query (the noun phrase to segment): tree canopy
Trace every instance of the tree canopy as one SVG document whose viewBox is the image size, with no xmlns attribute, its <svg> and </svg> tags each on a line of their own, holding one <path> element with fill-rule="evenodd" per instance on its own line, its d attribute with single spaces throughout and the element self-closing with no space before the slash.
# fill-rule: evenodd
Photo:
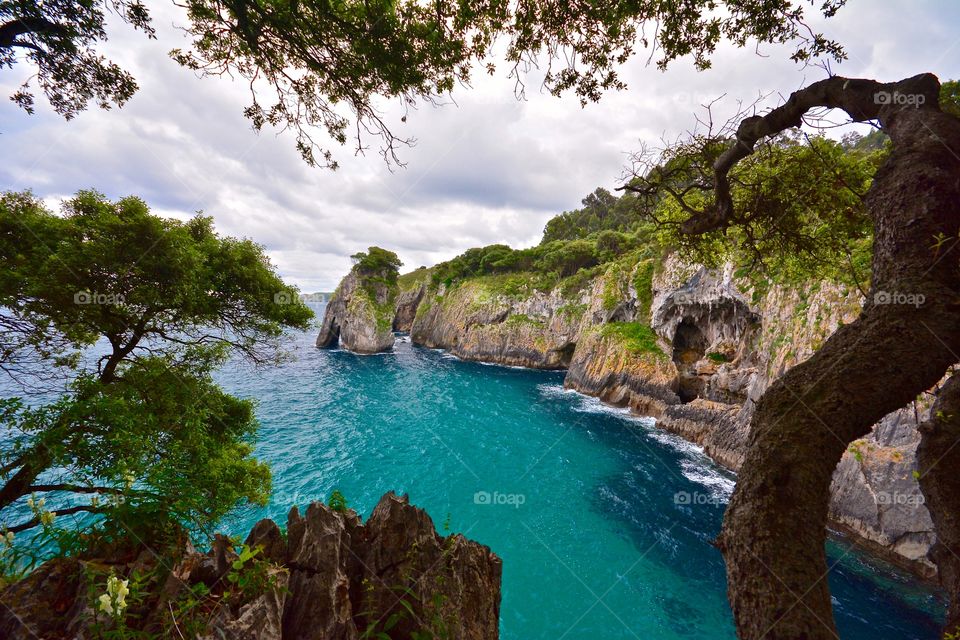
<svg viewBox="0 0 960 640">
<path fill-rule="evenodd" d="M 726 40 L 740 47 L 765 43 L 793 43 L 795 60 L 806 61 L 821 57 L 844 58 L 841 45 L 808 27 L 805 2 L 794 0 L 759 2 L 692 0 L 679 7 L 658 0 L 542 3 L 501 0 L 419 2 L 415 0 L 340 1 L 312 0 L 184 0 L 192 47 L 171 52 L 180 64 L 208 75 L 231 74 L 248 82 L 251 94 L 245 114 L 257 129 L 269 124 L 294 130 L 298 150 L 308 162 L 337 166 L 329 147 L 315 139 L 317 126 L 342 145 L 352 137 L 361 150 L 368 134 L 381 140 L 381 153 L 392 162 L 401 139 L 396 137 L 376 104 L 379 98 L 398 99 L 410 107 L 419 100 L 432 100 L 469 80 L 475 65 L 495 73 L 494 42 L 505 43 L 505 61 L 522 94 L 524 72 L 532 66 L 545 65 L 545 87 L 554 94 L 572 91 L 584 102 L 597 100 L 605 90 L 626 87 L 617 68 L 636 53 L 640 44 L 661 69 L 680 58 L 691 57 L 699 69 L 707 68 L 719 42 Z M 153 37 L 149 13 L 141 0 L 61 0 L 39 3 L 28 0 L 0 0 L 0 66 L 13 67 L 21 51 L 37 69 L 37 81 L 57 111 L 70 118 L 94 99 L 100 106 L 121 105 L 137 90 L 135 80 L 115 64 L 97 55 L 96 46 L 106 38 L 105 14 L 114 10 L 135 28 Z M 31 111 L 34 99 L 28 83 L 13 96 L 20 105 Z M 845 0 L 824 0 L 817 11 L 831 18 Z"/>
<path fill-rule="evenodd" d="M 270 470 L 252 456 L 252 441 L 257 425 L 252 402 L 227 395 L 214 381 L 212 373 L 232 355 L 262 365 L 282 358 L 281 339 L 286 328 L 306 328 L 312 313 L 275 273 L 261 247 L 249 241 L 217 236 L 210 218 L 198 216 L 184 223 L 152 215 L 144 202 L 132 197 L 113 202 L 94 192 L 82 192 L 65 204 L 62 216 L 55 215 L 28 193 L 6 193 L 0 199 L 0 326 L 6 327 L 4 349 L 12 366 L 4 369 L 14 382 L 44 381 L 23 398 L 8 398 L 0 403 L 0 521 L 11 533 L 47 525 L 54 516 L 78 513 L 127 514 L 125 522 L 164 520 L 201 527 L 216 521 L 241 501 L 264 502 L 269 494 Z M 33 494 L 45 495 L 48 511 L 24 512 L 23 501 Z M 56 383 L 42 374 L 52 368 L 62 373 Z M 151 513 L 152 518 L 130 518 L 132 511 Z"/>
</svg>

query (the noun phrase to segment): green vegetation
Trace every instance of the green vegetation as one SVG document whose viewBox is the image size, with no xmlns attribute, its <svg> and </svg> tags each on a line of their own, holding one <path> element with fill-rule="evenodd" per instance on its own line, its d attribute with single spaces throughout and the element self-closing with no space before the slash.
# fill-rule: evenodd
<svg viewBox="0 0 960 640">
<path fill-rule="evenodd" d="M 717 352 L 711 352 L 707 354 L 706 353 L 706 357 L 713 362 L 719 364 L 729 362 L 729 358 L 725 354 Z"/>
<path fill-rule="evenodd" d="M 384 159 L 396 161 L 396 145 L 409 142 L 394 136 L 378 107 L 381 97 L 413 104 L 419 99 L 430 101 L 468 82 L 475 65 L 495 73 L 493 42 L 501 43 L 506 67 L 515 73 L 534 58 L 549 65 L 543 85 L 554 95 L 572 91 L 583 102 L 599 100 L 605 90 L 626 88 L 617 70 L 642 44 L 656 43 L 653 53 L 661 70 L 679 58 L 691 58 L 698 70 L 708 68 L 715 49 L 723 41 L 752 48 L 762 43 L 791 43 L 795 60 L 807 61 L 824 55 L 839 60 L 845 56 L 838 43 L 810 30 L 806 2 L 745 3 L 739 0 L 691 0 L 680 9 L 672 4 L 651 0 L 628 3 L 523 3 L 401 0 L 377 2 L 329 2 L 325 0 L 222 2 L 211 0 L 184 0 L 187 23 L 182 25 L 193 39 L 188 50 L 172 50 L 171 55 L 180 65 L 206 76 L 234 76 L 251 89 L 250 104 L 243 112 L 257 130 L 267 126 L 295 132 L 297 149 L 307 162 L 337 166 L 329 149 L 320 147 L 313 137 L 317 126 L 341 146 L 352 138 L 359 151 L 369 146 L 361 136 L 380 136 Z M 134 78 L 97 51 L 106 39 L 106 16 L 113 14 L 153 38 L 148 4 L 138 0 L 60 0 L 53 2 L 14 0 L 0 3 L 0 68 L 26 63 L 36 66 L 37 81 L 56 110 L 69 119 L 92 101 L 104 108 L 125 103 L 138 88 Z M 12 95 L 20 106 L 32 113 L 34 97 L 28 81 Z M 825 0 L 814 13 L 829 18 L 840 8 L 843 0 Z"/>
<path fill-rule="evenodd" d="M 680 223 L 689 217 L 688 207 L 698 211 L 712 204 L 712 188 L 688 191 L 681 202 L 668 192 L 712 173 L 712 161 L 722 147 L 722 141 L 696 140 L 669 150 L 660 163 L 644 176 L 635 178 L 630 188 L 643 192 L 648 206 L 644 213 L 658 224 L 660 241 L 666 246 L 676 247 L 691 260 L 714 267 L 730 261 L 738 267 L 737 275 L 762 291 L 772 283 L 798 284 L 813 279 L 828 279 L 867 289 L 872 251 L 872 227 L 862 200 L 876 170 L 888 153 L 886 145 L 860 144 L 869 138 L 849 138 L 845 144 L 820 137 L 805 139 L 782 135 L 737 165 L 731 177 L 732 195 L 738 215 L 737 223 L 725 229 L 699 234 L 682 233 Z"/>
<path fill-rule="evenodd" d="M 0 490 L 0 519 L 11 534 L 32 530 L 63 546 L 77 540 L 55 530 L 63 515 L 78 514 L 101 536 L 120 535 L 119 521 L 156 541 L 181 527 L 205 530 L 241 502 L 265 504 L 270 490 L 270 469 L 252 456 L 257 423 L 252 402 L 227 395 L 214 381 L 213 372 L 231 356 L 267 365 L 282 360 L 281 342 L 286 328 L 306 329 L 313 314 L 278 277 L 261 247 L 249 241 L 217 236 L 210 218 L 199 216 L 184 222 L 155 217 L 141 200 L 132 197 L 113 202 L 94 192 L 81 192 L 66 204 L 62 216 L 53 214 L 27 192 L 0 195 L 0 329 L 5 347 L 0 370 L 23 387 L 45 395 L 0 400 L 2 486 Z M 33 513 L 17 517 L 25 501 Z"/>
<path fill-rule="evenodd" d="M 396 284 L 399 276 L 399 269 L 403 264 L 395 253 L 372 245 L 367 252 L 359 252 L 351 256 L 357 272 L 365 276 L 381 278 L 389 284 Z"/>
<path fill-rule="evenodd" d="M 401 291 L 407 291 L 415 288 L 422 284 L 426 286 L 430 284 L 434 268 L 432 267 L 428 268 L 422 266 L 415 270 L 399 276 L 397 282 L 398 286 Z"/>
<path fill-rule="evenodd" d="M 330 509 L 336 512 L 344 513 L 349 509 L 347 501 L 344 495 L 338 489 L 334 489 L 328 501 L 328 505 Z"/>
<path fill-rule="evenodd" d="M 733 187 L 734 202 L 748 221 L 743 225 L 701 235 L 680 234 L 678 224 L 689 215 L 667 191 L 696 175 L 694 146 L 674 151 L 644 177 L 635 179 L 630 186 L 637 191 L 655 185 L 657 194 L 627 192 L 620 198 L 600 188 L 584 199 L 582 208 L 560 214 L 548 222 L 539 246 L 515 250 L 501 244 L 472 249 L 429 270 L 430 286 L 455 287 L 466 281 L 482 282 L 490 292 L 520 298 L 557 287 L 565 298 L 573 299 L 603 274 L 602 308 L 612 311 L 627 295 L 627 281 L 636 290 L 641 320 L 649 321 L 654 275 L 665 254 L 676 250 L 689 261 L 715 268 L 732 261 L 737 268 L 735 274 L 757 303 L 773 284 L 803 285 L 813 279 L 829 279 L 864 291 L 868 287 L 872 247 L 872 228 L 861 199 L 889 148 L 884 135 L 876 131 L 866 136 L 852 135 L 839 142 L 821 138 L 799 139 L 782 136 L 738 165 Z M 707 206 L 711 194 L 692 192 L 685 197 L 685 206 Z M 775 225 L 760 211 L 778 210 Z M 415 272 L 403 278 L 428 278 Z"/>
<path fill-rule="evenodd" d="M 637 199 L 631 195 L 617 197 L 599 189 L 584 200 L 584 209 L 564 213 L 548 222 L 542 242 L 534 247 L 516 250 L 501 244 L 471 249 L 451 260 L 435 266 L 430 280 L 432 285 L 456 286 L 459 282 L 484 276 L 501 276 L 502 292 L 511 295 L 530 294 L 533 290 L 548 291 L 558 286 L 566 297 L 573 297 L 613 262 L 623 261 L 624 268 L 631 268 L 640 256 L 651 256 L 660 252 L 653 225 L 643 220 L 637 207 Z M 615 210 L 616 214 L 598 213 L 598 201 Z M 506 274 L 514 274 L 518 279 L 507 279 Z"/>
<path fill-rule="evenodd" d="M 604 338 L 613 338 L 619 340 L 628 351 L 637 354 L 651 354 L 659 358 L 667 358 L 657 343 L 657 337 L 653 330 L 648 324 L 641 322 L 613 322 L 601 326 L 600 332 Z"/>
<path fill-rule="evenodd" d="M 350 299 L 351 313 L 360 317 L 372 317 L 379 331 L 390 331 L 393 322 L 396 297 L 399 291 L 399 268 L 403 264 L 395 253 L 372 245 L 367 252 L 360 252 L 350 257 L 354 263 L 354 271 L 359 278 L 358 294 Z"/>
<path fill-rule="evenodd" d="M 524 324 L 542 327 L 545 323 L 541 320 L 533 318 L 525 314 L 512 314 L 506 319 L 506 323 L 515 325 Z"/>
</svg>

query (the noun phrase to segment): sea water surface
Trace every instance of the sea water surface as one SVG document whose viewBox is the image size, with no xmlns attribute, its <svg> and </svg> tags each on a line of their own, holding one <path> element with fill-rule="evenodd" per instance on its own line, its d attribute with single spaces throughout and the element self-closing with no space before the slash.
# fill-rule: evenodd
<svg viewBox="0 0 960 640">
<path fill-rule="evenodd" d="M 560 639 L 734 639 L 731 613 L 725 595 L 725 573 L 721 555 L 710 543 L 717 533 L 735 478 L 711 462 L 698 448 L 656 428 L 652 420 L 634 417 L 562 388 L 562 374 L 462 362 L 442 352 L 417 347 L 401 336 L 393 353 L 370 356 L 314 349 L 312 333 L 296 335 L 296 360 L 273 370 L 230 366 L 219 377 L 229 391 L 258 400 L 262 425 L 256 452 L 273 466 L 274 496 L 268 508 L 246 510 L 226 526 L 243 535 L 258 518 L 269 516 L 283 525 L 290 506 L 327 498 L 336 487 L 364 518 L 386 490 L 408 493 L 412 503 L 429 511 L 440 533 L 459 532 L 488 546 L 503 559 L 501 637 L 507 640 Z M 830 580 L 841 638 L 874 640 L 936 637 L 941 604 L 935 593 L 889 567 L 875 563 L 849 544 L 830 542 Z"/>
</svg>

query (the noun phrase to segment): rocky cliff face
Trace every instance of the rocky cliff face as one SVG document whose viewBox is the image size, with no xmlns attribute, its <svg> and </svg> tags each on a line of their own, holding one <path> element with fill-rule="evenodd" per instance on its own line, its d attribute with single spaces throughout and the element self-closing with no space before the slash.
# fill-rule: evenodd
<svg viewBox="0 0 960 640">
<path fill-rule="evenodd" d="M 318 347 L 325 348 L 340 346 L 353 352 L 367 354 L 389 351 L 394 344 L 393 327 L 396 310 L 397 286 L 388 284 L 384 278 L 360 273 L 355 267 L 340 283 L 327 305 L 323 322 L 316 343 Z"/>
<path fill-rule="evenodd" d="M 852 321 L 860 311 L 860 291 L 834 283 L 813 283 L 800 287 L 771 286 L 764 290 L 751 289 L 728 268 L 716 272 L 668 258 L 659 263 L 611 264 L 607 270 L 576 291 L 542 291 L 493 277 L 474 278 L 450 287 L 418 289 L 415 294 L 404 294 L 396 326 L 405 326 L 415 306 L 410 338 L 419 345 L 446 349 L 462 359 L 546 369 L 566 369 L 565 386 L 657 419 L 658 425 L 698 444 L 718 462 L 736 471 L 742 462 L 755 402 L 784 371 L 811 356 L 840 324 Z M 921 407 L 889 415 L 874 428 L 873 433 L 846 454 L 835 474 L 831 515 L 834 526 L 894 560 L 926 575 L 936 570 L 926 557 L 935 535 L 914 475 L 917 420 L 925 418 Z"/>
<path fill-rule="evenodd" d="M 406 498 L 387 493 L 364 525 L 354 511 L 339 512 L 313 502 L 302 516 L 296 508 L 289 513 L 286 536 L 272 520 L 261 520 L 251 531 L 245 544 L 261 550 L 251 559 L 240 558 L 227 538 L 218 536 L 209 554 L 196 553 L 188 543 L 172 557 L 161 558 L 142 546 L 115 551 L 105 558 L 53 560 L 0 593 L 0 637 L 13 639 L 52 638 L 94 638 L 118 629 L 118 621 L 97 610 L 96 601 L 110 574 L 129 581 L 131 587 L 123 622 L 130 629 L 172 637 L 225 638 L 241 640 L 356 640 L 361 637 L 442 637 L 460 640 L 486 640 L 498 638 L 501 562 L 488 548 L 457 535 L 440 537 L 427 513 L 410 505 Z"/>
</svg>

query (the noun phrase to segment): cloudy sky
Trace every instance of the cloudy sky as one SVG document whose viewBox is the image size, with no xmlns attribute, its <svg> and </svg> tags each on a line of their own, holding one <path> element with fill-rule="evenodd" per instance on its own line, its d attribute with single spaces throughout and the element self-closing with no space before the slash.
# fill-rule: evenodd
<svg viewBox="0 0 960 640">
<path fill-rule="evenodd" d="M 30 117 L 6 100 L 0 100 L 0 188 L 32 190 L 52 204 L 82 188 L 96 188 L 111 197 L 138 194 L 161 214 L 184 217 L 200 209 L 213 216 L 221 233 L 252 238 L 264 246 L 284 277 L 305 291 L 331 290 L 350 266 L 348 255 L 374 244 L 395 250 L 409 269 L 447 259 L 470 247 L 500 242 L 519 247 L 536 244 L 546 221 L 556 213 L 578 207 L 580 199 L 598 186 L 615 188 L 630 151 L 692 128 L 699 105 L 725 95 L 715 110 L 717 116 L 734 111 L 739 100 L 750 104 L 762 95 L 770 106 L 801 86 L 824 77 L 824 71 L 791 64 L 788 50 L 768 46 L 759 53 L 727 47 L 716 54 L 712 71 L 696 72 L 688 61 L 677 62 L 666 73 L 647 65 L 643 54 L 623 70 L 630 88 L 582 109 L 574 96 L 559 99 L 538 91 L 534 77 L 525 101 L 517 101 L 504 68 L 491 78 L 478 73 L 473 87 L 455 91 L 456 104 L 437 108 L 422 106 L 401 123 L 399 105 L 386 105 L 387 120 L 398 135 L 416 137 L 416 146 L 400 150 L 406 167 L 391 172 L 376 151 L 357 157 L 350 147 L 334 149 L 342 167 L 337 172 L 305 166 L 294 148 L 292 136 L 253 132 L 241 113 L 248 100 L 244 87 L 227 79 L 200 79 L 170 60 L 165 52 L 187 43 L 174 25 L 185 23 L 171 3 L 152 3 L 159 38 L 152 42 L 115 20 L 104 53 L 135 74 L 141 89 L 123 109 L 106 112 L 93 109 L 66 123 L 39 98 L 37 113 Z M 842 75 L 890 81 L 931 70 L 943 79 L 960 78 L 960 2 L 853 0 L 822 29 L 845 45 L 850 59 L 834 69 Z M 9 96 L 31 71 L 22 64 L 13 70 L 0 70 L 0 92 Z"/>
</svg>

